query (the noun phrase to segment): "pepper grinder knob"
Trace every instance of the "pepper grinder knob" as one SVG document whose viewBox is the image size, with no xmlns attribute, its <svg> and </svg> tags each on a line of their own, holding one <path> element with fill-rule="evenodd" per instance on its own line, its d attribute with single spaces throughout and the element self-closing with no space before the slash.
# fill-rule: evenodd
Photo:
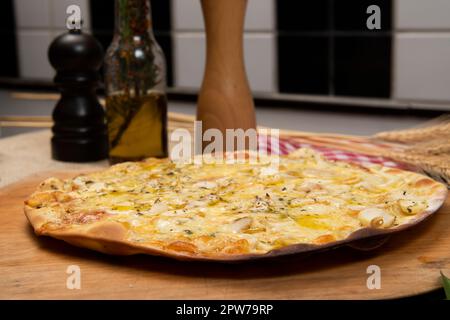
<svg viewBox="0 0 450 320">
<path fill-rule="evenodd" d="M 104 159 L 108 156 L 108 145 L 106 119 L 104 110 L 98 100 L 96 93 L 100 77 L 98 72 L 102 64 L 104 53 L 97 39 L 76 29 L 58 36 L 51 44 L 48 51 L 49 60 L 56 72 L 54 81 L 60 92 L 61 96 L 54 109 L 53 114 L 54 124 L 52 128 L 53 136 L 51 141 L 52 149 L 52 158 L 56 160 L 75 162 L 86 162 Z"/>
</svg>

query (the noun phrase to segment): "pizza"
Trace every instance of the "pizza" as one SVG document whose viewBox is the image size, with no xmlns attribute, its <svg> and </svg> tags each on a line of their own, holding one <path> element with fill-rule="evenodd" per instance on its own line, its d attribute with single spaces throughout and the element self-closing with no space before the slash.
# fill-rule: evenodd
<svg viewBox="0 0 450 320">
<path fill-rule="evenodd" d="M 374 165 L 365 166 L 344 162 L 326 160 L 322 155 L 308 148 L 302 148 L 286 156 L 281 156 L 276 169 L 271 161 L 244 161 L 232 164 L 216 161 L 185 163 L 152 158 L 139 162 L 128 162 L 115 165 L 102 171 L 79 175 L 71 179 L 62 180 L 54 177 L 44 180 L 25 202 L 25 213 L 36 234 L 61 239 L 72 244 L 110 254 L 128 255 L 141 253 L 166 256 L 182 259 L 234 261 L 306 251 L 338 245 L 360 238 L 381 235 L 404 229 L 423 220 L 442 205 L 447 195 L 447 187 L 418 173 Z"/>
</svg>

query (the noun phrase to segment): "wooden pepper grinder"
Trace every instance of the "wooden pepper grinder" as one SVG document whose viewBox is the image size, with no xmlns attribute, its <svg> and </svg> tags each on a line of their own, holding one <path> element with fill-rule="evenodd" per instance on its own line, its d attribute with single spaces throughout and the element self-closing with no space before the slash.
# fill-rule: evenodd
<svg viewBox="0 0 450 320">
<path fill-rule="evenodd" d="M 48 53 L 50 63 L 57 71 L 54 81 L 61 93 L 61 98 L 57 103 L 53 112 L 54 125 L 52 129 L 53 135 L 51 142 L 53 159 L 64 161 L 79 162 L 86 162 L 104 159 L 108 156 L 108 145 L 105 113 L 96 96 L 96 90 L 99 79 L 98 71 L 102 64 L 104 54 L 101 46 L 95 38 L 87 34 L 82 33 L 80 29 L 74 29 L 56 38 L 51 44 Z"/>
<path fill-rule="evenodd" d="M 243 39 L 244 24 L 247 0 L 201 0 L 202 8 L 205 22 L 207 47 L 206 58 L 206 65 L 204 77 L 198 100 L 197 113 L 197 120 L 202 121 L 202 131 L 212 128 L 219 129 L 225 137 L 225 129 L 256 129 L 256 123 L 253 99 L 246 74 L 244 62 Z M 225 138 L 223 143 L 225 148 Z"/>
</svg>

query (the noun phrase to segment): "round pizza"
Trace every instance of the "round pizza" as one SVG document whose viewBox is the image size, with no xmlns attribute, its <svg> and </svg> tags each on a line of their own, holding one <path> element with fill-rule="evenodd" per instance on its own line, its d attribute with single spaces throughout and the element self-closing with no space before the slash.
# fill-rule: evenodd
<svg viewBox="0 0 450 320">
<path fill-rule="evenodd" d="M 179 259 L 233 261 L 281 255 L 335 246 L 359 239 L 392 233 L 416 224 L 437 210 L 443 203 L 447 194 L 447 187 L 418 173 L 374 165 L 363 166 L 339 161 L 329 161 L 311 149 L 302 148 L 287 156 L 278 157 L 277 162 L 267 156 L 264 161 L 242 161 L 231 164 L 221 161 L 183 163 L 164 159 L 150 159 L 140 162 L 128 162 L 115 165 L 102 171 L 82 175 L 66 180 L 50 178 L 41 183 L 37 189 L 25 202 L 25 212 L 37 235 L 43 235 L 61 239 L 75 245 L 111 254 L 126 255 L 141 253 L 173 257 Z"/>
</svg>

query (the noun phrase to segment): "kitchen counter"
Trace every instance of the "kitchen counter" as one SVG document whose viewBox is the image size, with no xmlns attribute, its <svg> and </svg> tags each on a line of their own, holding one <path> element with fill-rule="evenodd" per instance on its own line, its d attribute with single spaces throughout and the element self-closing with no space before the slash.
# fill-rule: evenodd
<svg viewBox="0 0 450 320">
<path fill-rule="evenodd" d="M 51 131 L 46 129 L 12 136 L 7 138 L 0 139 L 0 187 L 1 187 L 19 180 L 27 176 L 44 171 L 58 171 L 56 170 L 67 171 L 78 170 L 89 167 L 106 167 L 108 164 L 107 160 L 82 164 L 56 161 L 51 159 L 51 150 L 50 145 Z"/>
</svg>

